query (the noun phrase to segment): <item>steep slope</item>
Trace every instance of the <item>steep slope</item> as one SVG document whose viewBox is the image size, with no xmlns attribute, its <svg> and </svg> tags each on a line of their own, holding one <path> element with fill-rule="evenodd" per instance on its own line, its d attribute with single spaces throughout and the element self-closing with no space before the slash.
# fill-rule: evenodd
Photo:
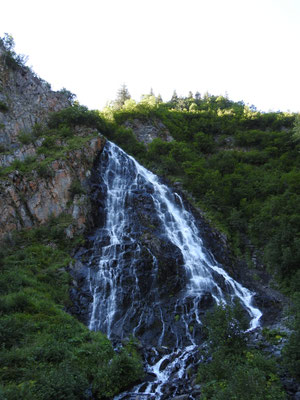
<svg viewBox="0 0 300 400">
<path fill-rule="evenodd" d="M 40 400 L 59 399 L 106 399 L 134 384 L 143 374 L 141 362 L 133 343 L 116 353 L 108 339 L 99 332 L 92 332 L 67 312 L 71 307 L 69 298 L 70 278 L 68 271 L 72 264 L 71 254 L 75 245 L 82 241 L 82 233 L 92 222 L 89 194 L 90 186 L 90 171 L 105 142 L 100 132 L 105 132 L 105 125 L 98 114 L 76 104 L 70 107 L 69 93 L 65 91 L 61 93 L 51 91 L 49 85 L 24 66 L 16 54 L 4 46 L 0 39 L 0 244 L 0 360 L 0 398 L 5 400 L 28 399 Z"/>
<path fill-rule="evenodd" d="M 2 168 L 0 178 L 0 212 L 1 216 L 0 227 L 0 237 L 11 230 L 31 227 L 36 224 L 44 223 L 52 216 L 57 216 L 63 213 L 71 214 L 76 222 L 77 228 L 83 231 L 87 224 L 87 216 L 89 212 L 89 203 L 87 195 L 89 174 L 95 158 L 102 148 L 104 141 L 96 130 L 91 128 L 74 126 L 60 133 L 60 125 L 50 132 L 46 125 L 51 113 L 57 112 L 70 106 L 70 95 L 67 91 L 55 92 L 51 90 L 49 84 L 36 76 L 30 69 L 16 62 L 12 55 L 0 41 L 0 164 Z"/>
<path fill-rule="evenodd" d="M 0 166 L 6 166 L 16 159 L 23 160 L 28 155 L 33 155 L 34 153 L 32 146 L 25 146 L 20 143 L 18 136 L 22 133 L 29 133 L 34 125 L 45 121 L 48 117 L 50 112 L 58 111 L 71 105 L 68 96 L 65 92 L 53 92 L 49 84 L 36 76 L 28 67 L 13 63 L 13 58 L 0 41 L 0 141 L 2 152 L 6 152 L 10 154 L 0 154 Z"/>
</svg>

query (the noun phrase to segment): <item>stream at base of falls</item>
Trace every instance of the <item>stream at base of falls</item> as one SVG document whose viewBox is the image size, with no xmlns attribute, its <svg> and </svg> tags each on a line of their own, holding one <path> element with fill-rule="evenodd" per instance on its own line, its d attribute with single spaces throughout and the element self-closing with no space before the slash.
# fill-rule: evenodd
<svg viewBox="0 0 300 400">
<path fill-rule="evenodd" d="M 96 227 L 89 239 L 89 246 L 79 257 L 88 270 L 85 286 L 91 298 L 88 310 L 89 318 L 88 325 L 91 330 L 102 330 L 113 342 L 121 342 L 132 334 L 140 340 L 145 349 L 144 355 L 147 380 L 128 392 L 115 397 L 115 400 L 135 398 L 132 392 L 146 394 L 141 398 L 156 399 L 165 399 L 180 395 L 180 385 L 186 385 L 185 393 L 189 393 L 187 371 L 189 367 L 195 367 L 198 361 L 198 350 L 201 345 L 203 315 L 215 304 L 231 304 L 238 299 L 247 314 L 249 321 L 249 329 L 255 329 L 259 324 L 261 313 L 252 303 L 254 294 L 231 278 L 216 259 L 207 245 L 206 240 L 199 224 L 191 209 L 176 191 L 169 188 L 155 175 L 143 167 L 113 143 L 107 142 L 100 157 L 98 165 L 93 173 L 92 190 L 92 199 L 96 213 Z M 194 399 L 191 394 L 185 399 Z"/>
</svg>

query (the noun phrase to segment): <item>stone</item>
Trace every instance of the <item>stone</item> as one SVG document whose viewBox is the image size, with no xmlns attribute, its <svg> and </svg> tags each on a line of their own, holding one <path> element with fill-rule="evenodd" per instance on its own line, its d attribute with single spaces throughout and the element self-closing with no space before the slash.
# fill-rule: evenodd
<svg viewBox="0 0 300 400">
<path fill-rule="evenodd" d="M 167 357 L 161 364 L 159 370 L 160 372 L 164 370 L 168 365 L 170 361 Z"/>
<path fill-rule="evenodd" d="M 70 225 L 66 231 L 66 235 L 70 238 L 74 237 L 75 231 L 83 232 L 90 223 L 89 218 L 90 204 L 87 196 L 75 196 L 72 202 L 69 190 L 73 181 L 78 180 L 83 187 L 89 189 L 90 171 L 93 165 L 93 161 L 104 146 L 104 139 L 100 135 L 87 142 L 85 147 L 71 151 L 67 154 L 65 160 L 56 160 L 48 167 L 51 172 L 50 177 L 40 177 L 36 171 L 32 171 L 31 176 L 23 175 L 16 170 L 0 180 L 0 238 L 11 231 L 16 229 L 27 228 L 47 222 L 50 216 L 57 216 L 63 213 L 71 214 L 76 222 L 75 226 Z M 8 105 L 8 109 L 0 112 L 0 145 L 7 151 L 0 153 L 0 167 L 5 168 L 17 160 L 22 162 L 29 157 L 37 157 L 37 162 L 44 159 L 45 155 L 38 155 L 37 149 L 43 144 L 43 139 L 35 139 L 29 143 L 23 144 L 19 139 L 20 134 L 30 136 L 33 126 L 37 123 L 45 124 L 51 112 L 58 111 L 71 105 L 67 93 L 52 91 L 50 85 L 38 77 L 27 67 L 21 67 L 11 70 L 5 63 L 6 50 L 0 42 L 0 100 Z M 85 137 L 96 131 L 85 127 L 75 127 L 75 135 Z"/>
<path fill-rule="evenodd" d="M 86 143 L 86 147 L 79 150 L 69 152 L 67 160 L 55 160 L 49 167 L 52 171 L 52 177 L 40 177 L 36 171 L 32 171 L 32 177 L 22 176 L 16 171 L 12 172 L 7 178 L 0 181 L 0 213 L 1 217 L 0 226 L 0 238 L 10 231 L 24 227 L 31 227 L 38 224 L 46 223 L 51 216 L 58 216 L 63 213 L 71 214 L 76 222 L 76 232 L 83 232 L 89 224 L 91 217 L 89 199 L 87 195 L 76 195 L 72 202 L 69 190 L 73 181 L 79 180 L 83 187 L 89 187 L 89 174 L 86 173 L 92 168 L 93 162 L 97 155 L 103 148 L 105 141 L 100 135 Z M 74 236 L 75 232 L 72 226 L 68 226 L 66 233 L 71 239 Z M 91 133 L 91 129 L 86 129 L 86 135 Z"/>
<path fill-rule="evenodd" d="M 28 67 L 21 67 L 13 70 L 6 66 L 5 61 L 5 50 L 1 43 L 0 57 L 1 95 L 1 102 L 4 98 L 7 105 L 8 103 L 8 109 L 5 113 L 0 111 L 0 124 L 1 128 L 0 137 L 0 143 L 10 150 L 14 150 L 10 157 L 0 155 L 0 166 L 11 163 L 13 159 L 18 159 L 22 160 L 29 155 L 33 155 L 33 149 L 31 145 L 23 146 L 19 143 L 17 139 L 20 132 L 29 133 L 34 124 L 44 122 L 48 117 L 50 112 L 58 111 L 69 106 L 70 102 L 66 93 L 52 91 L 49 84 L 36 76 Z"/>
<path fill-rule="evenodd" d="M 138 141 L 142 142 L 146 145 L 150 143 L 156 138 L 160 138 L 167 142 L 171 142 L 173 139 L 169 131 L 163 123 L 159 119 L 155 118 L 149 118 L 147 121 L 136 119 L 124 122 L 124 126 L 131 129 L 135 135 Z"/>
</svg>

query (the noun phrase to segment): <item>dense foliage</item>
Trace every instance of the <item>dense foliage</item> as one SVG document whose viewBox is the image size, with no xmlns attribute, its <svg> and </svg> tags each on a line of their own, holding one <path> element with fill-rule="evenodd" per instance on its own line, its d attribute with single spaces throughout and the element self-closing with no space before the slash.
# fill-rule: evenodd
<svg viewBox="0 0 300 400">
<path fill-rule="evenodd" d="M 103 112 L 104 116 L 115 123 L 116 128 L 111 138 L 145 165 L 160 175 L 182 186 L 192 196 L 191 200 L 205 211 L 208 218 L 226 234 L 236 255 L 245 260 L 250 268 L 255 267 L 269 272 L 275 278 L 273 282 L 285 293 L 293 296 L 295 306 L 292 312 L 293 332 L 286 345 L 281 359 L 276 361 L 291 375 L 299 380 L 300 355 L 299 350 L 300 329 L 299 306 L 300 278 L 300 148 L 299 132 L 300 128 L 299 116 L 280 112 L 260 113 L 253 106 L 249 107 L 242 102 L 235 103 L 226 98 L 206 95 L 202 100 L 200 94 L 179 99 L 175 92 L 169 103 L 162 103 L 153 96 L 145 97 L 139 104 L 129 99 L 120 109 L 106 108 Z M 208 347 L 199 370 L 198 379 L 202 386 L 201 400 L 244 399 L 284 399 L 285 395 L 280 385 L 278 377 L 278 365 L 257 349 L 249 348 L 243 324 L 235 314 L 236 310 L 220 306 L 207 319 Z M 147 146 L 139 144 L 131 130 L 123 126 L 126 121 L 138 121 L 155 126 L 158 120 L 162 121 L 175 140 L 168 143 L 165 139 L 165 130 Z"/>
<path fill-rule="evenodd" d="M 5 242 L 1 248 L 0 307 L 0 340 L 1 344 L 0 355 L 1 362 L 0 375 L 0 397 L 7 400 L 32 399 L 40 400 L 57 399 L 87 399 L 93 394 L 94 398 L 103 399 L 110 397 L 132 384 L 142 376 L 142 366 L 132 341 L 118 353 L 114 352 L 111 344 L 105 336 L 99 332 L 92 332 L 65 311 L 69 305 L 69 284 L 70 278 L 66 268 L 71 261 L 68 250 L 77 243 L 65 238 L 65 228 L 72 223 L 69 216 L 63 216 L 59 219 L 54 219 L 46 226 L 20 232 Z"/>
<path fill-rule="evenodd" d="M 207 338 L 207 347 L 202 352 L 202 360 L 198 372 L 197 380 L 202 386 L 201 400 L 236 400 L 282 400 L 286 398 L 278 377 L 276 365 L 274 361 L 265 357 L 257 350 L 247 346 L 247 334 L 243 333 L 248 324 L 243 319 L 243 314 L 240 307 L 237 303 L 233 308 L 224 305 L 216 306 L 214 310 L 207 315 L 205 323 Z"/>
<path fill-rule="evenodd" d="M 290 311 L 291 317 L 291 326 L 290 326 L 293 330 L 288 342 L 284 349 L 283 354 L 283 363 L 293 377 L 294 376 L 300 382 L 300 345 L 299 347 L 300 339 L 300 294 L 298 291 L 293 297 L 293 305 Z"/>
<path fill-rule="evenodd" d="M 255 250 L 261 263 L 276 276 L 278 284 L 288 293 L 300 291 L 300 223 L 299 120 L 293 115 L 282 113 L 261 113 L 241 102 L 235 103 L 224 97 L 191 95 L 187 98 L 179 98 L 175 93 L 169 103 L 163 103 L 152 94 L 144 97 L 138 104 L 128 96 L 120 103 L 101 112 L 91 111 L 75 102 L 72 107 L 51 115 L 47 126 L 35 126 L 32 132 L 20 132 L 20 143 L 27 144 L 41 140 L 38 151 L 44 160 L 29 157 L 23 162 L 18 161 L 1 172 L 3 176 L 16 169 L 25 175 L 36 169 L 42 177 L 51 176 L 51 161 L 67 157 L 68 151 L 82 147 L 90 137 L 75 135 L 75 127 L 82 125 L 103 133 L 141 161 L 145 165 L 171 181 L 180 183 L 215 224 L 226 233 L 237 255 L 246 259 L 250 267 Z M 65 311 L 69 305 L 69 276 L 66 269 L 71 260 L 69 250 L 77 244 L 65 238 L 64 230 L 71 222 L 66 216 L 35 229 L 21 232 L 8 240 L 1 249 L 0 260 L 0 336 L 1 340 L 0 395 L 6 400 L 25 399 L 86 399 L 92 395 L 99 399 L 110 397 L 134 382 L 142 376 L 141 364 L 132 342 L 117 355 L 107 339 L 100 333 L 91 332 Z M 275 364 L 247 346 L 243 322 L 239 317 L 238 308 L 233 310 L 220 306 L 207 319 L 208 349 L 203 354 L 203 361 L 197 377 L 203 386 L 202 399 L 284 399 L 276 374 Z M 148 122 L 162 121 L 174 139 L 171 143 L 165 141 L 164 132 L 148 146 L 139 143 L 132 131 L 123 125 L 126 121 L 135 120 Z M 283 363 L 292 375 L 299 378 L 299 317 L 296 310 L 293 333 L 284 352 Z M 72 196 L 83 191 L 78 182 L 74 182 L 71 189 Z"/>
<path fill-rule="evenodd" d="M 103 120 L 97 111 L 91 110 L 74 102 L 73 106 L 51 114 L 48 123 L 43 125 L 37 123 L 31 131 L 20 131 L 18 138 L 19 142 L 24 145 L 34 144 L 37 148 L 36 155 L 28 157 L 23 161 L 16 160 L 8 167 L 0 169 L 0 178 L 6 176 L 11 172 L 17 169 L 20 174 L 30 175 L 32 171 L 37 171 L 38 175 L 45 178 L 50 177 L 52 173 L 51 164 L 54 160 L 67 160 L 71 151 L 83 148 L 87 142 L 94 137 L 99 135 L 100 132 L 109 136 L 112 129 L 109 123 Z"/>
<path fill-rule="evenodd" d="M 260 261 L 277 277 L 277 281 L 288 293 L 300 289 L 300 275 L 298 267 L 300 263 L 300 151 L 300 143 L 295 138 L 294 115 L 279 112 L 262 113 L 246 106 L 241 102 L 235 103 L 226 98 L 206 95 L 202 100 L 198 94 L 197 98 L 176 99 L 168 103 L 158 103 L 152 95 L 137 104 L 127 103 L 120 109 L 105 109 L 103 113 L 115 122 L 117 128 L 111 138 L 153 170 L 173 181 L 181 182 L 182 186 L 194 197 L 194 202 L 201 207 L 218 227 L 226 233 L 237 255 L 245 257 L 251 263 L 254 247 Z M 121 126 L 125 121 L 138 120 L 150 123 L 157 119 L 161 120 L 175 139 L 171 142 L 166 142 L 163 137 L 155 139 L 147 148 L 136 141 L 131 131 Z"/>
</svg>

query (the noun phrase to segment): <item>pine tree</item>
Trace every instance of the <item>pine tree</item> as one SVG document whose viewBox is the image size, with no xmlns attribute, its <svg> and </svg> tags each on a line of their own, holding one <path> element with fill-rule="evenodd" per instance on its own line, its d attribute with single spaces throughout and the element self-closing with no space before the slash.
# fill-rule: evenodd
<svg viewBox="0 0 300 400">
<path fill-rule="evenodd" d="M 293 130 L 293 140 L 296 142 L 300 142 L 300 114 L 297 114 L 295 118 L 295 120 Z"/>
<path fill-rule="evenodd" d="M 119 109 L 120 107 L 121 109 L 125 102 L 125 101 L 131 98 L 131 96 L 126 85 L 124 83 L 120 88 L 117 93 L 117 97 L 114 103 L 115 107 Z"/>
<path fill-rule="evenodd" d="M 163 101 L 161 94 L 157 94 L 159 95 L 156 97 L 156 102 L 158 103 L 162 103 Z"/>
<path fill-rule="evenodd" d="M 201 100 L 201 95 L 199 91 L 198 90 L 195 94 L 195 100 L 197 101 Z"/>
<path fill-rule="evenodd" d="M 175 106 L 177 104 L 178 100 L 178 96 L 176 90 L 175 91 L 174 89 L 173 94 L 171 98 L 171 104 L 172 102 Z"/>
</svg>

